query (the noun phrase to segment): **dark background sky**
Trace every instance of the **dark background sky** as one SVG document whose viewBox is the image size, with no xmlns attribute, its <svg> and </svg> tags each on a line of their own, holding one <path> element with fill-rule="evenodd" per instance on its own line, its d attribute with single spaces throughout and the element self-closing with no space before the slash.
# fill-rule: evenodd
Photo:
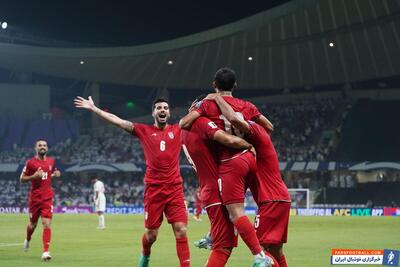
<svg viewBox="0 0 400 267">
<path fill-rule="evenodd" d="M 78 43 L 112 45 L 134 45 L 166 40 L 206 30 L 244 18 L 289 1 L 287 0 L 232 1 L 133 1 L 103 1 L 47 0 L 6 1 L 0 0 L 0 21 L 7 21 L 11 27 L 14 26 L 25 32 L 43 37 Z"/>
</svg>

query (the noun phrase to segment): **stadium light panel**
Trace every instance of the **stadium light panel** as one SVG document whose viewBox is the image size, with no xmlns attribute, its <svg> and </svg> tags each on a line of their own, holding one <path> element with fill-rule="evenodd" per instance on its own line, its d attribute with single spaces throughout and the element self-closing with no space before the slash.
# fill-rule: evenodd
<svg viewBox="0 0 400 267">
<path fill-rule="evenodd" d="M 334 47 L 336 45 L 332 42 L 330 42 L 329 45 L 330 47 Z"/>
<path fill-rule="evenodd" d="M 80 62 L 81 66 L 82 65 L 85 63 L 82 59 Z"/>
<path fill-rule="evenodd" d="M 248 56 L 248 60 L 251 61 L 253 60 L 253 57 L 250 56 L 249 58 Z"/>
<path fill-rule="evenodd" d="M 172 59 L 171 61 L 170 59 L 168 62 L 168 65 L 172 65 L 173 63 Z"/>
<path fill-rule="evenodd" d="M 8 27 L 8 23 L 6 22 L 2 22 L 1 25 L 2 29 L 6 29 Z"/>
</svg>

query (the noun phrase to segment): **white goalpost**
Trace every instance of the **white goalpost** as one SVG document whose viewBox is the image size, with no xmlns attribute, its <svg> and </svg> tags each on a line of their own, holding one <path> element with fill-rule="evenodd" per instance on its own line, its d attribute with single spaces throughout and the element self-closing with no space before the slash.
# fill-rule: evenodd
<svg viewBox="0 0 400 267">
<path fill-rule="evenodd" d="M 310 190 L 307 188 L 290 188 L 288 189 L 291 199 L 293 208 L 305 208 L 309 209 L 310 207 Z"/>
</svg>

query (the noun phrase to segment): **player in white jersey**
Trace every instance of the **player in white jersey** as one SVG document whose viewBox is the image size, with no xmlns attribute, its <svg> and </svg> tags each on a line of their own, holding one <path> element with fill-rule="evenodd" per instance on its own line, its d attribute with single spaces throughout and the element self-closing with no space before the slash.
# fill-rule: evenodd
<svg viewBox="0 0 400 267">
<path fill-rule="evenodd" d="M 99 221 L 97 229 L 105 229 L 105 219 L 104 215 L 106 207 L 106 198 L 104 193 L 105 191 L 104 183 L 103 182 L 99 180 L 97 176 L 92 177 L 92 182 L 94 185 L 94 196 L 95 210 L 99 217 Z"/>
</svg>

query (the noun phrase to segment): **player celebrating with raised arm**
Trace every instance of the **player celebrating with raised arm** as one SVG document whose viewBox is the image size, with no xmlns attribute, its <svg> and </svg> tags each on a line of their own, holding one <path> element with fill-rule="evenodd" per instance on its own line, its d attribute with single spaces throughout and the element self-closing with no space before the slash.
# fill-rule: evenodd
<svg viewBox="0 0 400 267">
<path fill-rule="evenodd" d="M 176 249 L 181 267 L 186 267 L 190 266 L 190 255 L 186 231 L 187 219 L 187 213 L 184 198 L 182 179 L 180 175 L 179 162 L 179 157 L 181 146 L 181 131 L 178 125 L 169 125 L 167 122 L 170 116 L 170 112 L 168 102 L 163 99 L 158 99 L 153 102 L 152 111 L 152 115 L 154 119 L 154 125 L 149 125 L 134 123 L 122 119 L 110 113 L 103 111 L 96 107 L 91 97 L 87 99 L 78 96 L 74 101 L 76 107 L 86 109 L 94 113 L 106 121 L 124 130 L 138 138 L 143 148 L 146 162 L 146 171 L 144 179 L 145 187 L 144 200 L 145 216 L 145 232 L 142 238 L 142 254 L 139 263 L 139 267 L 148 266 L 152 245 L 156 240 L 158 234 L 158 230 L 162 222 L 164 214 L 171 225 L 176 239 Z"/>
<path fill-rule="evenodd" d="M 51 238 L 51 223 L 53 211 L 53 200 L 52 177 L 60 177 L 61 175 L 60 171 L 55 168 L 55 163 L 54 159 L 46 156 L 48 151 L 48 146 L 46 141 L 42 139 L 36 140 L 35 147 L 36 155 L 27 161 L 20 177 L 21 183 L 31 182 L 31 187 L 29 195 L 29 216 L 30 220 L 26 230 L 26 238 L 23 245 L 24 251 L 28 251 L 31 237 L 37 225 L 40 216 L 42 219 L 43 231 L 42 235 L 43 247 L 42 260 L 47 261 L 52 258 L 50 254 L 49 249 Z"/>
<path fill-rule="evenodd" d="M 288 225 L 291 202 L 289 193 L 280 173 L 278 157 L 273 144 L 269 135 L 261 126 L 251 121 L 247 122 L 237 115 L 229 104 L 218 93 L 208 97 L 214 99 L 218 105 L 222 113 L 231 124 L 245 134 L 246 139 L 251 142 L 256 150 L 257 158 L 257 179 L 249 183 L 254 198 L 259 208 L 256 217 L 255 226 L 259 240 L 262 245 L 276 260 L 280 267 L 287 267 L 286 260 L 283 251 L 283 243 L 287 242 Z"/>
</svg>

